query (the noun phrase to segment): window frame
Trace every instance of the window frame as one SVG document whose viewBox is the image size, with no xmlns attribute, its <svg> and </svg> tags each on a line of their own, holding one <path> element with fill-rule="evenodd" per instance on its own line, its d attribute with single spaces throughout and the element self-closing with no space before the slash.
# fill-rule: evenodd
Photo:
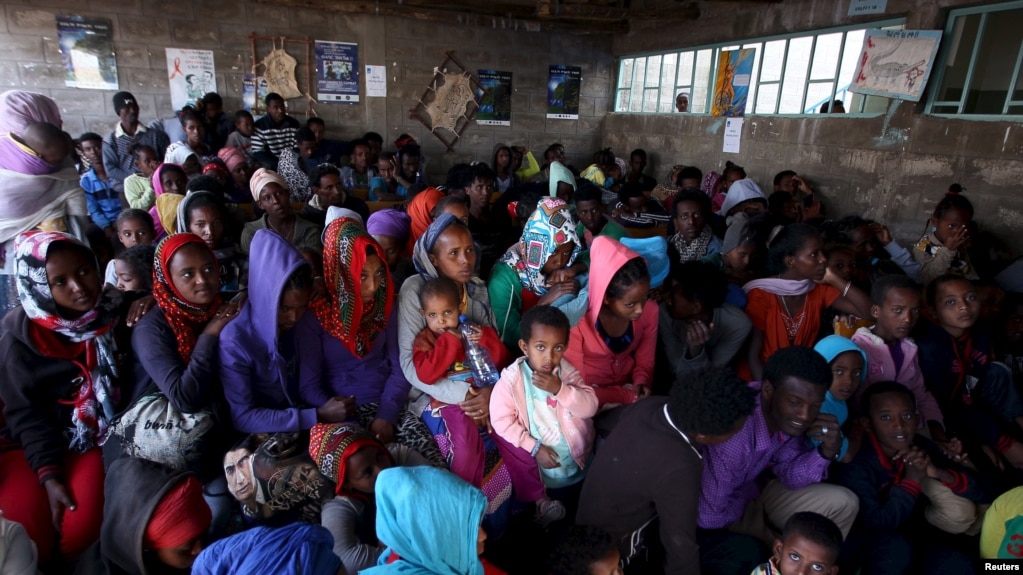
<svg viewBox="0 0 1023 575">
<path fill-rule="evenodd" d="M 756 81 L 749 94 L 754 101 L 746 115 L 807 117 L 819 115 L 813 112 L 788 113 L 768 112 L 755 112 L 761 84 L 779 86 L 773 110 L 779 110 L 792 39 L 811 38 L 811 44 L 805 79 L 803 81 L 802 104 L 801 109 L 805 110 L 810 84 L 832 82 L 832 100 L 839 92 L 839 78 L 848 32 L 907 25 L 906 17 L 890 17 L 872 21 L 820 29 L 683 47 L 668 51 L 650 51 L 623 55 L 616 58 L 617 67 L 612 108 L 613 114 L 656 114 L 675 113 L 674 96 L 687 89 L 690 95 L 690 114 L 709 117 L 713 95 L 713 88 L 719 65 L 721 51 L 725 49 L 737 49 L 758 44 L 754 68 Z M 656 89 L 645 85 L 645 81 L 640 89 L 636 89 L 637 71 L 636 60 L 644 59 L 644 76 L 650 57 L 661 56 L 661 72 L 657 88 L 659 108 L 661 94 L 666 87 L 662 84 L 664 57 L 675 56 L 676 72 L 671 111 L 642 111 L 643 95 L 638 96 L 641 110 L 634 112 L 631 108 L 638 94 Z M 830 80 L 812 80 L 813 60 L 817 45 L 817 37 L 836 33 L 843 33 L 834 75 Z M 705 112 L 692 112 L 695 94 L 698 53 L 710 49 L 712 60 L 708 82 L 709 88 L 703 100 Z M 785 40 L 780 78 L 776 80 L 762 81 L 764 46 L 768 43 Z M 620 93 L 627 89 L 622 87 L 622 69 L 624 61 L 633 59 L 632 78 L 625 110 L 618 111 Z M 688 85 L 679 83 L 681 55 L 685 53 L 693 53 L 693 66 Z M 857 111 L 847 110 L 846 116 L 878 116 L 878 112 L 862 112 L 867 99 L 863 98 Z"/>
<path fill-rule="evenodd" d="M 1023 42 L 1021 42 L 1016 58 L 1016 65 L 1011 78 L 1001 114 L 979 114 L 962 112 L 969 94 L 969 87 L 973 80 L 975 67 L 989 16 L 999 12 L 1023 9 L 1023 0 L 1014 0 L 1005 2 L 953 9 L 949 11 L 942 38 L 942 42 L 935 62 L 925 107 L 925 113 L 936 117 L 981 120 L 1004 121 L 1018 120 L 1023 118 L 1023 113 L 1009 114 L 1009 108 L 1023 106 L 1023 100 L 1011 100 L 1013 91 L 1023 73 Z M 944 80 L 947 66 L 945 64 L 952 49 L 951 39 L 954 35 L 957 18 L 968 17 L 977 14 L 981 15 L 976 38 L 973 45 L 963 93 L 958 102 L 950 100 L 938 100 L 938 91 Z M 934 107 L 958 105 L 958 112 L 933 112 Z"/>
</svg>

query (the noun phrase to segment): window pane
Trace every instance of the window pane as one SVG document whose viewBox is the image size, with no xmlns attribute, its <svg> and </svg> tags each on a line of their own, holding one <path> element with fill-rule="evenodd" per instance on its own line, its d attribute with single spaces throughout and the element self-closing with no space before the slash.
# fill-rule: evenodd
<svg viewBox="0 0 1023 575">
<path fill-rule="evenodd" d="M 803 112 L 809 114 L 816 113 L 825 102 L 830 102 L 834 85 L 832 82 L 822 83 L 810 83 L 807 91 L 806 106 Z"/>
<path fill-rule="evenodd" d="M 752 113 L 754 106 L 754 99 L 756 96 L 756 87 L 759 80 L 758 75 L 763 46 L 759 43 L 753 44 L 746 44 L 741 47 L 744 49 L 755 49 L 754 61 L 751 73 L 750 83 L 748 93 L 745 109 L 746 114 Z"/>
<path fill-rule="evenodd" d="M 652 113 L 658 111 L 658 89 L 648 89 L 644 91 L 643 112 Z"/>
<path fill-rule="evenodd" d="M 637 58 L 634 70 L 634 92 L 632 95 L 630 106 L 630 111 L 634 112 L 638 112 L 642 111 L 643 101 L 643 97 L 642 90 L 646 67 L 646 58 Z"/>
<path fill-rule="evenodd" d="M 622 59 L 619 77 L 619 88 L 631 88 L 632 84 L 633 70 L 635 60 L 630 58 L 628 59 Z"/>
<path fill-rule="evenodd" d="M 617 91 L 617 100 L 615 110 L 615 112 L 628 112 L 628 102 L 630 95 L 631 91 L 626 89 Z"/>
<path fill-rule="evenodd" d="M 650 88 L 659 86 L 659 83 L 661 71 L 661 55 L 652 56 L 647 59 L 647 65 L 645 81 L 645 87 Z"/>
<path fill-rule="evenodd" d="M 778 96 L 779 84 L 761 84 L 758 89 L 757 100 L 756 99 L 755 113 L 760 114 L 774 114 Z"/>
<path fill-rule="evenodd" d="M 692 96 L 690 102 L 690 110 L 695 113 L 707 113 L 707 102 L 709 98 L 709 92 L 711 88 L 711 73 L 713 66 L 713 62 L 714 50 L 711 49 L 699 50 L 696 58 L 695 75 Z"/>
<path fill-rule="evenodd" d="M 761 81 L 780 81 L 782 73 L 786 41 L 784 40 L 768 42 L 764 45 L 764 62 L 761 72 Z"/>
<path fill-rule="evenodd" d="M 691 86 L 692 82 L 694 67 L 694 61 L 695 53 L 691 51 L 680 53 L 679 66 L 679 73 L 677 77 L 677 86 Z"/>
<path fill-rule="evenodd" d="M 863 40 L 865 32 L 862 30 L 848 32 L 846 36 L 846 42 L 842 57 L 842 62 L 838 77 L 840 89 L 843 89 L 852 83 L 853 77 L 863 46 Z"/>
<path fill-rule="evenodd" d="M 962 96 L 975 40 L 976 40 L 981 14 L 957 18 L 952 32 L 951 45 L 946 59 L 944 73 L 941 87 L 937 90 L 936 101 L 958 102 Z"/>
<path fill-rule="evenodd" d="M 982 43 L 975 64 L 964 113 L 979 114 L 1001 114 L 1005 103 L 1023 36 L 1019 33 L 1023 25 L 1023 9 L 1018 9 L 989 13 L 983 32 Z"/>
<path fill-rule="evenodd" d="M 666 113 L 674 110 L 675 81 L 676 77 L 678 53 L 674 53 L 663 56 L 662 65 L 660 83 L 661 87 L 658 108 L 658 112 Z"/>
<path fill-rule="evenodd" d="M 795 114 L 802 113 L 803 99 L 804 94 L 812 42 L 812 37 L 790 39 L 779 108 L 779 113 Z"/>
<path fill-rule="evenodd" d="M 841 48 L 843 33 L 826 34 L 818 36 L 814 51 L 813 62 L 811 69 L 811 80 L 829 80 L 834 78 L 839 59 L 839 52 Z"/>
</svg>

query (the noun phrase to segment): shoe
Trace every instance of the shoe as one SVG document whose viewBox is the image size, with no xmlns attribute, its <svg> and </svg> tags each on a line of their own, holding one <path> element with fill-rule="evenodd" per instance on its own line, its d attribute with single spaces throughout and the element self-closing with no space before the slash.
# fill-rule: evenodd
<svg viewBox="0 0 1023 575">
<path fill-rule="evenodd" d="M 546 527 L 553 522 L 563 519 L 566 514 L 566 510 L 563 504 L 557 500 L 545 499 L 536 503 L 536 511 L 533 522 L 541 527 Z"/>
</svg>

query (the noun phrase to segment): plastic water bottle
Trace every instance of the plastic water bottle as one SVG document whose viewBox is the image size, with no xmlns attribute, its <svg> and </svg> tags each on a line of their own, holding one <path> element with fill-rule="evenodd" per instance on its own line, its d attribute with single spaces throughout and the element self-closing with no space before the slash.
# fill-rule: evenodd
<svg viewBox="0 0 1023 575">
<path fill-rule="evenodd" d="M 476 387 L 486 387 L 495 385 L 500 378 L 500 374 L 496 367 L 492 357 L 488 350 L 477 343 L 470 340 L 469 336 L 474 327 L 465 314 L 459 316 L 459 330 L 461 334 L 465 353 L 465 364 L 471 368 L 475 378 Z"/>
</svg>

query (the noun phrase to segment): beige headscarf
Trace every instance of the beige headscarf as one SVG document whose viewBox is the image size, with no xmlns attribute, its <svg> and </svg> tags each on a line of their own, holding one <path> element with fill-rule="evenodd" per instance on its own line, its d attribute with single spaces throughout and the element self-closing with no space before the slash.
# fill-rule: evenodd
<svg viewBox="0 0 1023 575">
<path fill-rule="evenodd" d="M 270 183 L 275 183 L 287 190 L 289 187 L 285 180 L 276 172 L 263 168 L 259 168 L 253 175 L 250 180 L 250 190 L 254 201 L 258 202 L 262 189 Z"/>
</svg>

